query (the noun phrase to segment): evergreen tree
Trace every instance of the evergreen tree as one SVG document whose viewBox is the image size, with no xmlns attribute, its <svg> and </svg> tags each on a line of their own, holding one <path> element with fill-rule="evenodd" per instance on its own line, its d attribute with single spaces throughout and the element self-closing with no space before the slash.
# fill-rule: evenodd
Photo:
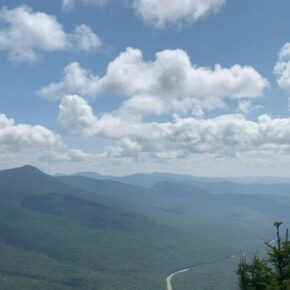
<svg viewBox="0 0 290 290">
<path fill-rule="evenodd" d="M 274 270 L 273 275 L 277 285 L 277 290 L 285 290 L 290 289 L 288 284 L 290 279 L 289 272 L 289 266 L 290 250 L 288 238 L 288 228 L 286 231 L 286 236 L 284 241 L 282 241 L 280 233 L 280 226 L 284 223 L 280 222 L 274 222 L 274 226 L 276 227 L 276 231 L 277 245 L 271 245 L 270 243 L 266 243 L 269 249 L 268 254 L 269 258 L 269 262 Z"/>
<path fill-rule="evenodd" d="M 276 229 L 276 244 L 266 243 L 268 248 L 267 259 L 261 259 L 257 256 L 254 256 L 252 260 L 248 263 L 245 257 L 242 258 L 237 272 L 239 277 L 240 290 L 290 290 L 290 243 L 288 237 L 288 228 L 286 231 L 286 235 L 284 240 L 282 240 L 280 232 L 280 228 L 283 223 L 281 222 L 273 222 Z"/>
<path fill-rule="evenodd" d="M 273 284 L 272 279 L 271 271 L 267 264 L 265 260 L 261 260 L 258 256 L 254 256 L 251 262 L 247 262 L 245 257 L 242 258 L 239 267 L 238 271 L 240 286 L 240 290 L 270 290 Z"/>
<path fill-rule="evenodd" d="M 240 290 L 246 290 L 249 288 L 250 280 L 249 275 L 248 277 L 248 272 L 249 266 L 247 263 L 245 256 L 244 255 L 241 259 L 237 272 L 239 276 L 239 280 Z"/>
</svg>

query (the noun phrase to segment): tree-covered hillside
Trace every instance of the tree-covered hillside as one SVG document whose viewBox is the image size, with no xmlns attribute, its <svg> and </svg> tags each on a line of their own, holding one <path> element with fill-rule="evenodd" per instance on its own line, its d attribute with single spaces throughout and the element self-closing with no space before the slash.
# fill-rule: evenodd
<svg viewBox="0 0 290 290">
<path fill-rule="evenodd" d="M 282 201 L 275 197 L 268 196 L 220 195 L 212 194 L 191 185 L 178 183 L 162 183 L 149 189 L 108 180 L 100 181 L 83 177 L 52 177 L 30 166 L 0 172 L 0 280 L 1 290 L 19 289 L 24 290 L 42 289 L 129 290 L 159 290 L 165 288 L 165 279 L 168 274 L 180 268 L 214 261 L 245 248 L 252 248 L 270 236 L 269 223 L 277 214 L 285 215 L 290 208 L 290 200 L 284 196 Z M 187 289 L 180 282 L 180 289 Z M 227 283 L 226 276 L 223 283 Z"/>
</svg>

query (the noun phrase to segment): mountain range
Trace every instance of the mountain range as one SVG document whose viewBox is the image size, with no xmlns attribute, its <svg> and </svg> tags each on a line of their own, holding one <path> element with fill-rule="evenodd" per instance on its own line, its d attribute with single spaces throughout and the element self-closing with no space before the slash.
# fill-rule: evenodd
<svg viewBox="0 0 290 290">
<path fill-rule="evenodd" d="M 155 174 L 151 175 L 141 174 L 119 178 L 106 177 L 87 173 L 63 176 L 51 176 L 31 166 L 0 171 L 0 281 L 1 289 L 44 290 L 58 289 L 67 290 L 77 289 L 126 290 L 151 290 L 164 289 L 166 276 L 175 270 L 194 265 L 210 262 L 230 254 L 254 248 L 272 237 L 271 224 L 273 220 L 282 219 L 289 224 L 290 200 L 290 185 L 286 183 L 260 183 L 244 184 L 218 180 L 200 180 L 183 176 Z M 233 269 L 232 281 L 228 281 L 229 289 L 234 289 L 235 282 Z M 180 285 L 181 289 L 190 289 L 190 285 Z M 225 281 L 215 281 L 216 285 Z"/>
</svg>

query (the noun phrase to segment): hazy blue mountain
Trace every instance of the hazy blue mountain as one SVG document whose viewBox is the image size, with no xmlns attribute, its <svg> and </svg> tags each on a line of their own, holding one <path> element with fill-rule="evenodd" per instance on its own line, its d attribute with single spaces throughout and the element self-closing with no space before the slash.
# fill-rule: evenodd
<svg viewBox="0 0 290 290">
<path fill-rule="evenodd" d="M 192 182 L 189 182 L 212 193 L 230 193 L 253 194 L 283 194 L 290 195 L 290 184 L 263 184 L 259 183 L 247 184 L 242 184 L 225 181 L 217 182 L 209 182 L 207 183 L 203 182 L 196 181 Z"/>
<path fill-rule="evenodd" d="M 112 176 L 106 175 L 102 175 L 98 173 L 94 172 L 86 171 L 82 172 L 79 172 L 72 174 L 73 176 L 77 175 L 78 176 L 83 176 L 91 178 L 93 178 L 101 180 L 106 180 L 110 179 L 112 180 L 115 178 Z M 61 174 L 58 175 L 61 176 Z"/>
<path fill-rule="evenodd" d="M 147 190 L 140 186 L 135 185 L 127 184 L 117 181 L 108 179 L 109 180 L 90 178 L 92 177 L 78 176 L 62 176 L 60 177 L 56 177 L 56 179 L 66 184 L 89 191 L 95 192 L 99 194 L 119 196 L 126 195 L 136 195 L 146 194 Z"/>
<path fill-rule="evenodd" d="M 1 285 L 11 285 L 5 288 L 28 290 L 41 289 L 56 289 L 67 290 L 80 289 L 91 290 L 95 289 L 110 290 L 158 290 L 164 288 L 166 275 L 175 270 L 191 265 L 208 262 L 246 248 L 252 248 L 266 240 L 272 238 L 271 222 L 275 219 L 282 219 L 289 222 L 290 199 L 287 195 L 273 194 L 244 194 L 225 192 L 218 194 L 212 192 L 218 184 L 221 191 L 235 185 L 225 182 L 223 187 L 218 183 L 184 181 L 156 176 L 150 181 L 152 186 L 147 188 L 113 180 L 103 180 L 81 176 L 64 176 L 52 177 L 31 166 L 19 168 L 0 171 L 0 253 L 1 257 L 0 276 Z M 135 175 L 133 179 L 142 179 L 142 175 Z M 245 191 L 247 185 L 240 185 Z M 143 184 L 149 184 L 149 178 Z M 158 177 L 161 181 L 156 183 Z"/>
<path fill-rule="evenodd" d="M 52 177 L 44 173 L 38 169 L 34 167 L 28 165 L 22 167 L 13 169 L 5 170 L 0 171 L 0 199 L 12 199 L 16 198 L 18 199 L 26 195 L 33 193 L 38 194 L 52 192 L 61 192 L 65 191 L 69 192 L 69 189 L 59 182 Z"/>
<path fill-rule="evenodd" d="M 155 174 L 153 175 L 161 176 L 174 179 L 176 180 L 189 181 L 210 182 L 218 183 L 219 182 L 226 182 L 244 184 L 267 184 L 265 185 L 271 184 L 275 184 L 279 183 L 288 184 L 290 183 L 290 178 L 286 177 L 281 177 L 263 176 L 251 177 L 253 176 L 247 177 L 248 176 L 242 177 L 200 177 L 188 175 L 184 175 L 168 173 L 161 173 L 157 172 L 152 174 Z"/>
<path fill-rule="evenodd" d="M 195 249 L 186 246 L 187 242 L 193 239 L 193 235 L 168 223 L 162 223 L 151 216 L 146 216 L 144 212 L 130 210 L 129 202 L 123 198 L 126 193 L 140 195 L 141 188 L 125 185 L 112 181 L 98 182 L 98 189 L 90 192 L 64 183 L 58 179 L 45 174 L 33 167 L 24 167 L 0 172 L 1 189 L 0 194 L 0 244 L 1 264 L 6 266 L 1 268 L 0 276 L 1 286 L 10 285 L 11 289 L 70 289 L 132 289 L 159 289 L 163 287 L 166 274 L 186 261 L 190 262 L 189 256 L 195 256 L 199 259 Z M 114 194 L 122 196 L 120 200 Z"/>
<path fill-rule="evenodd" d="M 64 195 L 74 195 L 72 196 L 83 198 L 94 201 L 98 201 L 111 204 L 112 200 L 106 196 L 101 195 L 97 196 L 94 194 L 85 191 L 78 188 L 72 187 L 62 182 L 56 178 L 44 173 L 38 169 L 34 167 L 28 165 L 22 167 L 13 169 L 5 170 L 0 171 L 0 200 L 20 201 L 24 198 L 33 195 L 55 194 Z"/>
<path fill-rule="evenodd" d="M 233 177 L 224 179 L 225 181 L 229 181 L 237 183 L 246 184 L 251 184 L 255 183 L 266 184 L 289 184 L 290 182 L 290 178 L 286 177 L 279 177 L 265 176 L 262 176 L 258 177 Z"/>
<path fill-rule="evenodd" d="M 196 177 L 188 175 L 182 175 L 166 173 L 136 174 L 118 177 L 114 176 L 105 176 L 91 172 L 80 172 L 73 175 L 77 175 L 102 180 L 112 180 L 133 185 L 143 186 L 141 187 L 149 188 L 159 183 L 168 182 L 187 183 L 211 193 L 231 193 L 254 194 L 290 194 L 290 179 L 285 178 L 267 177 L 252 177 L 230 178 L 218 178 Z"/>
<path fill-rule="evenodd" d="M 207 211 L 209 212 L 205 219 L 213 217 L 217 218 L 220 213 L 224 214 L 227 210 L 231 211 L 235 208 L 242 208 L 270 216 L 274 218 L 279 218 L 288 219 L 290 197 L 285 197 L 282 203 L 281 199 L 288 189 L 287 184 L 280 187 L 281 192 L 276 191 L 275 185 L 268 186 L 260 184 L 244 185 L 226 182 L 211 183 L 197 182 L 180 182 L 164 181 L 157 184 L 148 189 L 108 180 L 98 180 L 90 178 L 74 176 L 68 176 L 66 177 L 58 177 L 61 181 L 87 191 L 98 193 L 103 192 L 111 196 L 124 199 L 139 208 L 141 207 L 146 208 L 152 212 L 157 211 L 172 213 L 184 213 L 192 211 L 201 215 Z"/>
<path fill-rule="evenodd" d="M 97 173 L 91 172 L 79 172 L 72 175 L 75 176 L 81 176 L 98 179 L 99 180 L 112 180 L 129 184 L 136 185 L 144 187 L 149 188 L 160 182 L 165 181 L 177 181 L 180 179 L 176 178 L 173 178 L 156 174 L 144 174 L 142 173 L 138 174 L 134 174 L 126 176 L 111 176 L 101 175 Z"/>
</svg>

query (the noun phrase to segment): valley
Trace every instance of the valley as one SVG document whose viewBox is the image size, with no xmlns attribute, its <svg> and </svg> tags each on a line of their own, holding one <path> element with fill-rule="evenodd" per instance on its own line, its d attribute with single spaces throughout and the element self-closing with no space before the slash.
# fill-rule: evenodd
<svg viewBox="0 0 290 290">
<path fill-rule="evenodd" d="M 251 249 L 272 238 L 272 220 L 279 218 L 289 222 L 290 197 L 286 194 L 270 194 L 218 193 L 210 191 L 211 185 L 204 184 L 202 189 L 196 185 L 183 182 L 162 181 L 150 187 L 110 180 L 101 180 L 80 176 L 50 176 L 31 166 L 0 171 L 0 256 L 2 262 L 0 268 L 0 283 L 3 290 L 20 287 L 24 290 L 44 289 L 127 290 L 158 290 L 166 288 L 166 276 L 177 269 L 183 269 L 189 265 L 194 265 L 194 270 L 174 276 L 174 285 L 178 289 L 188 289 L 186 283 L 193 280 L 199 285 L 204 281 L 201 274 L 200 281 L 196 280 L 195 271 L 202 271 L 202 265 L 208 265 L 210 277 L 216 270 L 215 265 L 218 262 L 226 263 L 223 257 L 229 257 L 234 253 L 240 253 L 242 249 Z M 223 283 L 230 283 L 231 276 L 221 275 L 224 279 Z"/>
</svg>

